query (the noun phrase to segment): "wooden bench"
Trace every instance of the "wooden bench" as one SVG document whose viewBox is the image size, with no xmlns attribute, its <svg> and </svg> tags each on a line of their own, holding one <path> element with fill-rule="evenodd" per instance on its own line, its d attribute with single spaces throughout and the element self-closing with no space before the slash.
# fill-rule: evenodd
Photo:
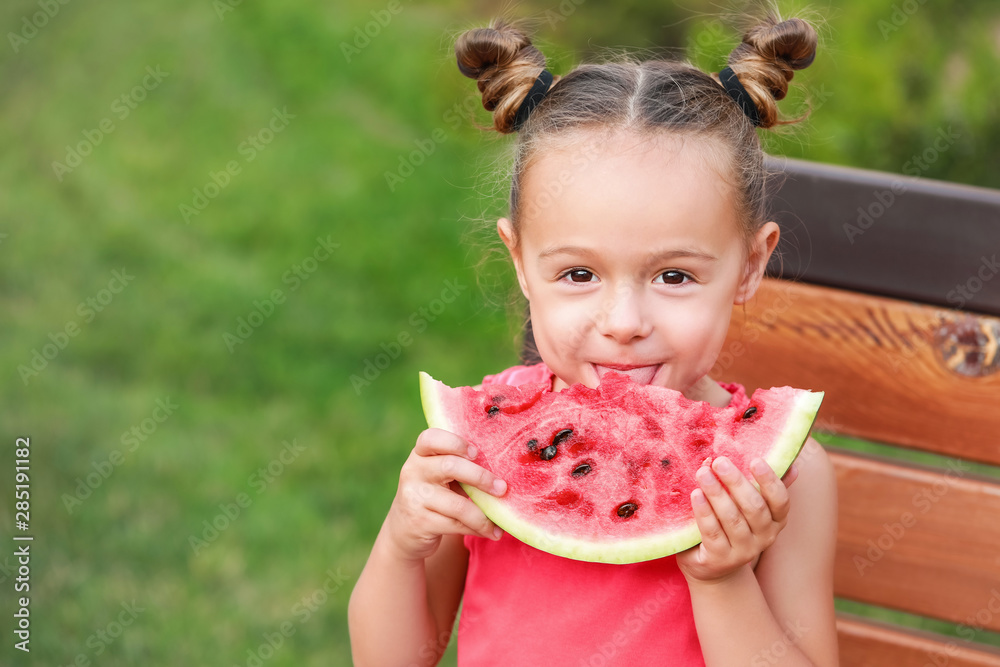
<svg viewBox="0 0 1000 667">
<path fill-rule="evenodd" d="M 773 158 L 768 165 L 786 176 L 771 188 L 772 213 L 783 235 L 758 294 L 745 308 L 735 306 L 728 337 L 711 377 L 744 384 L 749 394 L 757 387 L 790 385 L 827 392 L 813 431 L 833 433 L 941 456 L 930 465 L 824 445 L 836 466 L 839 492 L 839 521 L 834 594 L 841 599 L 957 624 L 958 638 L 838 611 L 841 663 L 846 667 L 1000 667 L 1000 648 L 972 641 L 983 631 L 1000 633 L 1000 480 L 977 471 L 971 463 L 1000 465 L 1000 226 L 1000 192 L 896 175 Z M 529 329 L 522 357 L 527 361 L 537 359 Z"/>
</svg>

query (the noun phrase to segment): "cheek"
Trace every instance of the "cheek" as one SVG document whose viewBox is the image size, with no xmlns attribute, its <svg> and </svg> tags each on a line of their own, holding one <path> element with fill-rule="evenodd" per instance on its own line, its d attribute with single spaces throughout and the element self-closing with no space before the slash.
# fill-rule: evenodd
<svg viewBox="0 0 1000 667">
<path fill-rule="evenodd" d="M 589 333 L 594 327 L 600 311 L 593 307 L 585 299 L 573 299 L 557 298 L 552 295 L 535 299 L 532 304 L 532 323 L 536 341 L 541 350 L 546 350 L 560 354 L 570 353 L 580 348 Z"/>
<path fill-rule="evenodd" d="M 661 320 L 661 324 L 670 334 L 676 347 L 698 356 L 709 354 L 720 348 L 727 334 L 731 307 L 724 303 L 713 304 L 702 302 L 674 312 L 665 320 Z"/>
</svg>

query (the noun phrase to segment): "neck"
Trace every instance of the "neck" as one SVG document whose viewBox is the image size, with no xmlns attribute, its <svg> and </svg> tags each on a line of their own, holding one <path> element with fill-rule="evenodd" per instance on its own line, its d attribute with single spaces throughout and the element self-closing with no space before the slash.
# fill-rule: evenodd
<svg viewBox="0 0 1000 667">
<path fill-rule="evenodd" d="M 715 407 L 726 407 L 730 402 L 732 395 L 711 378 L 707 375 L 703 376 L 693 384 L 682 392 L 685 397 L 691 400 L 708 402 Z"/>
</svg>

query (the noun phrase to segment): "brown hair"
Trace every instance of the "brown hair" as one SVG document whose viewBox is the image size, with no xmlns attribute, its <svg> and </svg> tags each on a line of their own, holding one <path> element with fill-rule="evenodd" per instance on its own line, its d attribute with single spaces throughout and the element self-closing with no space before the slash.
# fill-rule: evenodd
<svg viewBox="0 0 1000 667">
<path fill-rule="evenodd" d="M 580 65 L 564 76 L 556 76 L 548 93 L 519 131 L 511 176 L 510 215 L 516 239 L 523 214 L 519 195 L 525 172 L 539 151 L 579 139 L 579 130 L 605 132 L 623 128 L 645 134 L 662 131 L 715 139 L 734 187 L 743 239 L 746 245 L 765 220 L 764 191 L 766 173 L 759 139 L 752 123 L 719 83 L 717 75 L 703 72 L 689 63 L 659 60 L 640 61 L 626 54 L 614 62 Z M 545 65 L 545 56 L 532 43 L 525 29 L 506 19 L 494 19 L 488 27 L 464 31 L 454 45 L 461 74 L 477 80 L 484 108 L 493 113 L 493 129 L 502 134 L 513 133 L 515 113 Z M 794 71 L 810 65 L 816 52 L 817 33 L 808 22 L 796 18 L 782 20 L 772 13 L 744 33 L 741 43 L 731 53 L 727 62 L 757 106 L 762 129 L 802 120 L 779 120 L 776 101 L 784 98 Z"/>
</svg>

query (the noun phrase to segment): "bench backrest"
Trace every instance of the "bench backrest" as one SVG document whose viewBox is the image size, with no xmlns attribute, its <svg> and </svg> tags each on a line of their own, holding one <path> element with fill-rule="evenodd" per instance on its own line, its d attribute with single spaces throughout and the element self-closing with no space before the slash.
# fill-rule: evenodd
<svg viewBox="0 0 1000 667">
<path fill-rule="evenodd" d="M 1000 484 L 995 477 L 979 474 L 972 463 L 1000 464 L 1000 192 L 882 173 L 789 160 L 773 160 L 770 166 L 786 175 L 771 191 L 772 210 L 786 240 L 772 260 L 765 285 L 745 311 L 735 307 L 726 345 L 713 375 L 737 381 L 751 388 L 789 385 L 827 392 L 815 429 L 940 455 L 932 464 L 909 463 L 896 458 L 828 447 L 837 469 L 840 502 L 835 590 L 839 598 L 956 624 L 958 637 L 933 634 L 843 613 L 838 614 L 842 664 L 856 667 L 890 665 L 1000 666 L 1000 649 L 965 641 L 979 630 L 1000 631 Z"/>
<path fill-rule="evenodd" d="M 1000 667 L 1000 648 L 965 640 L 982 636 L 979 631 L 1000 632 L 1000 480 L 976 470 L 975 463 L 1000 466 L 1000 228 L 1000 192 L 903 176 L 774 158 L 768 166 L 784 175 L 771 186 L 772 211 L 782 230 L 782 240 L 758 295 L 744 308 L 734 308 L 728 337 L 711 377 L 743 383 L 750 394 L 755 388 L 788 385 L 827 392 L 814 429 L 941 456 L 928 465 L 826 445 L 838 475 L 839 515 L 835 594 L 842 599 L 957 625 L 958 638 L 839 611 L 841 663 L 853 667 L 899 666 Z M 523 359 L 537 359 L 528 327 Z"/>
</svg>

